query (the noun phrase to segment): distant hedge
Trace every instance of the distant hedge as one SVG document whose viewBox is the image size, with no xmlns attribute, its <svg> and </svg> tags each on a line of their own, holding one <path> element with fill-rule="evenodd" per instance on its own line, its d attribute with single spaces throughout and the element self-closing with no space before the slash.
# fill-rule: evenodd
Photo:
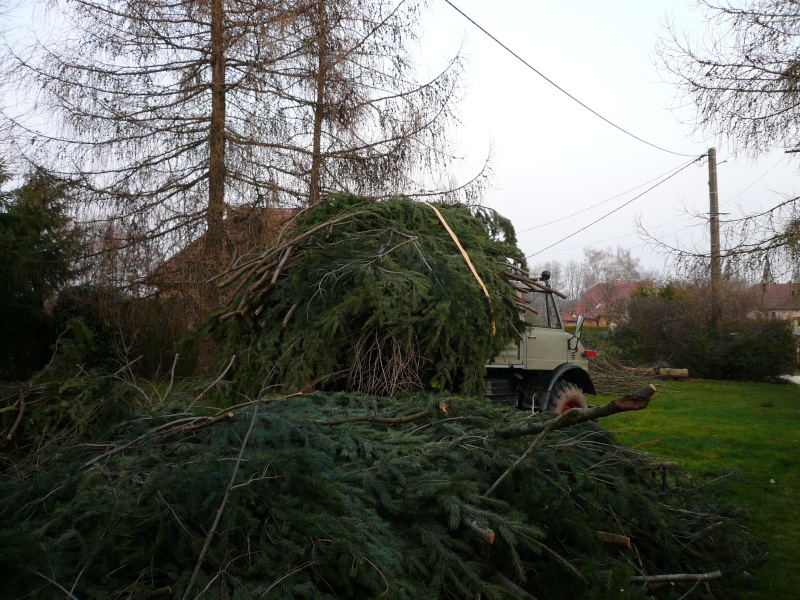
<svg viewBox="0 0 800 600">
<path fill-rule="evenodd" d="M 716 379 L 761 380 L 772 378 L 791 371 L 794 366 L 794 339 L 789 325 L 783 321 L 744 319 L 725 320 L 713 325 L 703 311 L 698 309 L 697 299 L 686 295 L 675 297 L 641 297 L 630 300 L 626 321 L 608 333 L 609 340 L 616 346 L 623 357 L 638 363 L 649 363 L 689 369 L 691 376 Z"/>
</svg>

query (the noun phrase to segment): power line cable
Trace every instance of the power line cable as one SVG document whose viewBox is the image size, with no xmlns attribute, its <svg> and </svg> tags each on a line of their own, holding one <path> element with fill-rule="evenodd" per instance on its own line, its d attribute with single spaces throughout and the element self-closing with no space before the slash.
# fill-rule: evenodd
<svg viewBox="0 0 800 600">
<path fill-rule="evenodd" d="M 456 6 L 449 0 L 443 0 L 486 35 L 517 59 L 536 74 L 572 100 L 608 124 L 625 134 L 651 147 L 670 154 L 686 157 L 691 157 L 695 155 L 675 152 L 656 145 L 641 138 L 606 118 L 568 92 L 545 75 L 520 56 Z"/>
<path fill-rule="evenodd" d="M 637 231 L 621 235 L 610 238 L 581 243 L 580 245 L 555 250 L 550 254 L 555 254 L 588 247 L 596 245 L 619 240 L 638 235 Z M 706 226 L 706 223 L 698 223 L 693 225 L 684 227 L 667 233 L 661 233 L 660 235 L 670 236 L 687 231 L 687 230 L 695 227 Z M 657 227 L 665 228 L 685 221 L 688 219 L 682 219 L 669 222 Z M 650 243 L 648 240 L 626 248 L 632 250 L 643 247 Z"/>
<path fill-rule="evenodd" d="M 681 168 L 684 165 L 682 164 L 638 185 L 612 197 L 570 214 L 551 221 L 521 230 L 517 231 L 517 235 L 566 220 L 614 200 L 630 193 L 647 185 L 652 182 L 662 178 L 674 171 Z"/>
<path fill-rule="evenodd" d="M 620 210 L 664 183 L 698 161 L 707 156 L 706 153 L 686 163 L 683 167 L 666 177 L 637 196 L 615 208 L 591 223 L 583 227 L 552 244 L 538 251 L 526 256 L 528 258 L 539 254 L 561 243 L 566 240 L 571 238 Z"/>
<path fill-rule="evenodd" d="M 558 249 L 555 253 L 579 249 L 594 245 L 618 240 L 637 235 L 638 235 L 636 231 L 631 233 L 625 234 L 601 240 L 597 240 L 566 248 Z M 685 217 L 678 220 L 669 222 L 656 227 L 656 229 L 668 227 L 686 221 L 687 217 Z M 687 227 L 682 227 L 681 229 L 665 234 L 667 235 L 673 235 L 687 229 Z M 645 242 L 633 246 L 629 249 L 633 249 L 641 247 L 647 244 L 649 242 Z M 690 227 L 694 227 L 702 225 L 705 226 L 705 223 L 699 223 Z M 695 217 L 688 217 L 692 219 Z"/>
<path fill-rule="evenodd" d="M 634 231 L 633 233 L 630 233 L 601 240 L 596 240 L 592 242 L 584 243 L 580 245 L 559 249 L 550 254 L 552 254 L 590 247 L 597 244 L 601 244 L 622 239 L 636 235 Z"/>
<path fill-rule="evenodd" d="M 747 191 L 769 174 L 772 171 L 780 165 L 785 159 L 784 157 L 781 157 L 774 165 L 763 174 L 754 181 L 740 192 L 719 206 L 724 206 L 732 202 L 743 195 Z"/>
</svg>

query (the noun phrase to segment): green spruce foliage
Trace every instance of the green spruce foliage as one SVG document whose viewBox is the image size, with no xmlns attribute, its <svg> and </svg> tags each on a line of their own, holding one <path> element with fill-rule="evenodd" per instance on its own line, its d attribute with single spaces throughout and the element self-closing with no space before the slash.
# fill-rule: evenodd
<svg viewBox="0 0 800 600">
<path fill-rule="evenodd" d="M 511 260 L 522 265 L 511 224 L 492 211 L 460 205 L 435 204 L 459 239 L 490 294 L 491 303 L 432 207 L 404 198 L 379 201 L 350 196 L 333 196 L 298 216 L 292 228 L 270 249 L 222 277 L 239 290 L 216 329 L 227 360 L 233 353 L 238 356 L 233 377 L 243 390 L 255 395 L 264 385 L 282 384 L 288 390 L 300 390 L 321 379 L 340 388 L 385 395 L 408 389 L 459 389 L 471 395 L 481 391 L 484 367 L 522 328 L 513 288 L 502 278 Z"/>
<path fill-rule="evenodd" d="M 236 288 L 234 304 L 206 325 L 228 356 L 237 353 L 236 373 L 226 380 L 183 380 L 145 381 L 133 374 L 134 357 L 102 370 L 84 367 L 103 342 L 82 319 L 71 317 L 51 364 L 25 384 L 7 384 L 0 391 L 0 578 L 4 597 L 104 599 L 417 598 L 645 598 L 657 589 L 633 577 L 668 574 L 713 574 L 701 589 L 691 579 L 659 590 L 660 597 L 679 599 L 688 592 L 713 594 L 716 576 L 744 569 L 761 554 L 759 543 L 738 525 L 735 512 L 714 502 L 711 482 L 697 482 L 654 463 L 652 456 L 620 446 L 609 433 L 593 422 L 555 430 L 554 416 L 515 411 L 485 402 L 480 393 L 484 363 L 514 337 L 519 318 L 515 289 L 507 283 L 509 269 L 522 268 L 509 223 L 496 215 L 459 206 L 437 206 L 462 243 L 492 298 L 488 299 L 432 208 L 403 199 L 381 202 L 338 196 L 301 215 L 281 242 L 223 276 Z M 331 385 L 327 391 L 295 394 L 317 380 Z M 264 388 L 282 385 L 281 396 Z"/>
<path fill-rule="evenodd" d="M 77 231 L 71 227 L 66 211 L 66 204 L 70 191 L 70 185 L 41 170 L 29 174 L 21 186 L 9 191 L 0 192 L 0 341 L 0 378 L 26 378 L 49 359 L 49 318 L 44 309 L 44 303 L 73 276 L 73 262 L 78 246 Z M 0 187 L 11 178 L 0 161 Z"/>
<path fill-rule="evenodd" d="M 73 379 L 69 393 L 76 415 L 85 409 L 82 425 L 46 449 L 35 443 L 41 432 L 30 428 L 48 402 L 58 402 L 60 391 L 52 387 L 33 404 L 15 438 L 17 445 L 6 445 L 0 493 L 0 571 L 4 598 L 65 598 L 64 589 L 80 600 L 154 597 L 228 599 L 285 598 L 526 598 L 645 598 L 650 588 L 631 582 L 630 576 L 738 570 L 752 557 L 757 548 L 725 508 L 713 505 L 706 486 L 652 471 L 651 456 L 619 446 L 610 434 L 592 423 L 555 431 L 489 496 L 486 491 L 531 446 L 532 436 L 511 437 L 533 420 L 553 417 L 520 413 L 467 397 L 425 393 L 391 399 L 344 392 L 265 398 L 222 410 L 186 408 L 206 382 L 184 382 L 165 402 L 140 398 L 146 382 L 121 382 L 119 375 L 84 374 Z M 694 585 L 689 581 L 661 591 L 661 598 L 678 598 Z M 630 536 L 632 547 L 606 542 L 598 532 Z M 473 532 L 475 526 L 495 532 L 491 546 Z M 221 401 L 206 395 L 204 403 Z"/>
</svg>

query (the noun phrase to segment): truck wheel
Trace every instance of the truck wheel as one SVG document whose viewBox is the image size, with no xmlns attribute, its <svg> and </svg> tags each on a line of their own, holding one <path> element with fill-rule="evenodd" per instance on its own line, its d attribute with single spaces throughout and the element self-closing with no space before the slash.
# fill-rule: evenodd
<svg viewBox="0 0 800 600">
<path fill-rule="evenodd" d="M 559 381 L 553 386 L 548 407 L 548 411 L 560 414 L 574 408 L 588 408 L 588 403 L 582 390 L 576 385 L 572 383 L 564 381 Z"/>
</svg>

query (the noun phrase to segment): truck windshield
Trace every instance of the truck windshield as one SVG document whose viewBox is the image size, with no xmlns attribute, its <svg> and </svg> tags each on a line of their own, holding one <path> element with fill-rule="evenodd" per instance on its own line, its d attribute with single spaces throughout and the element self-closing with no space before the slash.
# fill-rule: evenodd
<svg viewBox="0 0 800 600">
<path fill-rule="evenodd" d="M 526 294 L 526 298 L 531 301 L 532 305 L 538 312 L 538 315 L 527 311 L 525 313 L 525 321 L 535 327 L 540 327 L 561 329 L 561 324 L 557 306 L 551 293 L 543 292 L 534 292 L 536 293 Z"/>
</svg>

